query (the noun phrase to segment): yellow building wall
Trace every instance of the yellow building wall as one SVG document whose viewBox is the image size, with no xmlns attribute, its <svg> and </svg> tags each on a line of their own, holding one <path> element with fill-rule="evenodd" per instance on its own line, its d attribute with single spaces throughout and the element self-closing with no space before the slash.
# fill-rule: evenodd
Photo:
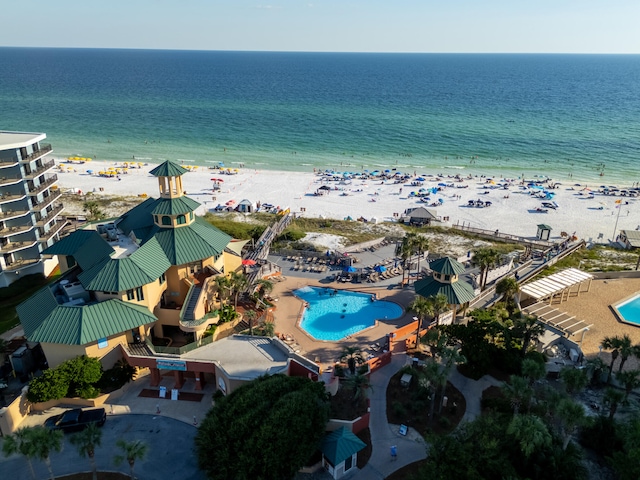
<svg viewBox="0 0 640 480">
<path fill-rule="evenodd" d="M 118 346 L 133 342 L 133 337 L 130 331 L 126 331 L 110 337 L 107 340 L 107 346 L 103 348 L 98 348 L 98 342 L 93 342 L 86 345 L 69 345 L 49 343 L 41 343 L 42 348 L 50 368 L 54 368 L 67 360 L 83 355 L 99 358 L 103 364 L 104 369 L 111 368 L 116 361 L 120 358 Z"/>
</svg>

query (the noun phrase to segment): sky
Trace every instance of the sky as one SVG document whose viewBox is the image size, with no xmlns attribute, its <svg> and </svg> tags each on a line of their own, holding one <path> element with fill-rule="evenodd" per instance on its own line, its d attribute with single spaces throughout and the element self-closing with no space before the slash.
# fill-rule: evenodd
<svg viewBox="0 0 640 480">
<path fill-rule="evenodd" d="M 284 0 L 3 0 L 0 46 L 167 49 L 190 50 L 307 51 L 346 52 L 512 53 L 640 53 L 640 0 Z"/>
</svg>

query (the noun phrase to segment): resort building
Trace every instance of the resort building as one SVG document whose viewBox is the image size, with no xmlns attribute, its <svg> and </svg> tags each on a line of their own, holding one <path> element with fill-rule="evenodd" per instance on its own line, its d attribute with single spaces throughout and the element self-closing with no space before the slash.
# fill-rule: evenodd
<svg viewBox="0 0 640 480">
<path fill-rule="evenodd" d="M 51 144 L 40 143 L 47 138 L 45 133 L 2 132 L 0 134 L 0 287 L 6 287 L 23 276 L 38 273 L 49 274 L 55 267 L 55 260 L 44 261 L 40 253 L 55 242 L 65 223 L 59 219 L 63 206 L 59 202 L 60 192 L 57 188 L 57 177 L 52 171 L 55 166 L 54 160 L 47 158 L 52 152 Z"/>
<path fill-rule="evenodd" d="M 259 364 L 259 373 L 289 370 L 289 350 L 276 339 L 263 338 L 259 341 L 235 341 L 232 346 L 211 348 L 220 330 L 232 335 L 228 322 L 216 328 L 221 316 L 217 278 L 242 271 L 241 251 L 246 242 L 236 241 L 193 213 L 200 204 L 183 194 L 182 175 L 189 171 L 168 160 L 149 172 L 158 179 L 159 199 L 150 198 L 113 221 L 88 225 L 64 238 L 42 253 L 58 257 L 62 275 L 58 281 L 45 287 L 16 308 L 28 340 L 40 343 L 51 368 L 66 360 L 83 354 L 101 359 L 104 368 L 109 368 L 124 355 L 130 364 L 151 369 L 152 387 L 160 384 L 162 370 L 173 370 L 176 388 L 181 388 L 187 376 L 196 380 L 196 388 L 202 388 L 206 373 L 224 379 L 217 385 L 226 393 L 232 389 L 236 378 L 245 381 L 256 377 L 254 365 L 238 368 L 242 360 L 271 358 L 272 365 Z"/>
</svg>

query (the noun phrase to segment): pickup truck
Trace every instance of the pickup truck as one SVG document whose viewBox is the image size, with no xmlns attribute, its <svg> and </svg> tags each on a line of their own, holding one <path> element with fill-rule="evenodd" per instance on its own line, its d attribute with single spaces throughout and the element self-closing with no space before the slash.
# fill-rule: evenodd
<svg viewBox="0 0 640 480">
<path fill-rule="evenodd" d="M 103 426 L 106 420 L 106 412 L 104 408 L 88 410 L 83 410 L 78 408 L 65 411 L 66 412 L 50 417 L 45 421 L 44 426 L 52 430 L 62 430 L 65 432 L 70 432 L 83 430 L 90 424 L 94 423 L 101 427 Z"/>
</svg>

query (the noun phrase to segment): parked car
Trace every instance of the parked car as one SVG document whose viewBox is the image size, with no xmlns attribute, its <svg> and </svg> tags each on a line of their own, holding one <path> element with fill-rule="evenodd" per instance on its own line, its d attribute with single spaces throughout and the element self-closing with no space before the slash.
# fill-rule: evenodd
<svg viewBox="0 0 640 480">
<path fill-rule="evenodd" d="M 84 429 L 90 424 L 95 423 L 101 428 L 106 421 L 106 412 L 104 408 L 93 409 L 89 410 L 83 410 L 79 408 L 67 410 L 59 415 L 50 417 L 45 421 L 44 426 L 52 430 L 62 430 L 66 433 L 67 432 L 79 431 Z"/>
</svg>

